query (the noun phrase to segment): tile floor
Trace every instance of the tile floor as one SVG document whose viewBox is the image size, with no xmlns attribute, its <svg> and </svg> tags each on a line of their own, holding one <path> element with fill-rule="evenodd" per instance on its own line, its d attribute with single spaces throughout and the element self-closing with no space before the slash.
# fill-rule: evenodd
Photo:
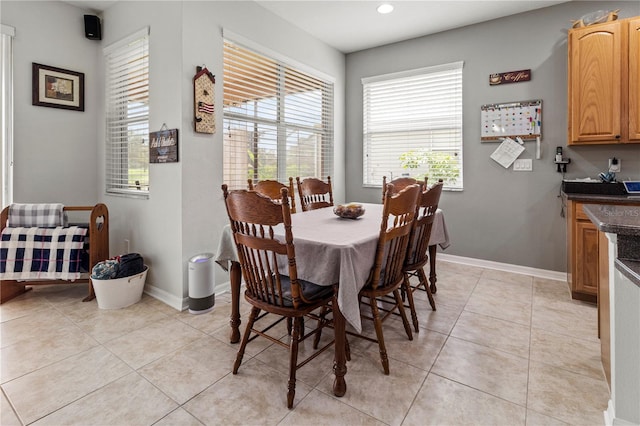
<svg viewBox="0 0 640 426">
<path fill-rule="evenodd" d="M 376 345 L 360 339 L 351 339 L 352 360 L 348 364 L 346 396 L 339 398 L 332 396 L 332 352 L 326 352 L 299 371 L 294 410 L 286 409 L 287 351 L 262 339 L 251 342 L 238 375 L 230 374 L 237 347 L 228 343 L 230 295 L 218 295 L 213 313 L 198 315 L 179 312 L 150 297 L 126 309 L 108 311 L 98 309 L 96 302 L 80 303 L 86 289 L 85 285 L 40 287 L 1 306 L 0 367 L 1 425 L 209 425 L 220 424 L 309 425 L 330 424 L 353 425 L 549 425 L 553 424 L 602 425 L 609 392 L 600 364 L 596 307 L 571 300 L 564 282 L 438 261 L 437 311 L 431 311 L 424 293 L 417 294 L 421 331 L 408 341 L 398 318 L 387 321 L 384 328 L 390 359 L 391 375 L 383 376 Z M 243 318 L 247 319 L 247 304 L 242 304 Z M 276 327 L 274 332 L 284 336 L 285 329 Z"/>
</svg>

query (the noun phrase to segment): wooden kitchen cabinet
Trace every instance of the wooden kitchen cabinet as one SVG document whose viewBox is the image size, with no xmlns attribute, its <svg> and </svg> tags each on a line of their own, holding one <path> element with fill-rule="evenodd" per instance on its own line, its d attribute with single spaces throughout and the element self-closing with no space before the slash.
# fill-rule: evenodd
<svg viewBox="0 0 640 426">
<path fill-rule="evenodd" d="M 636 17 L 570 30 L 568 41 L 569 50 L 568 63 L 568 145 L 640 143 L 640 120 L 638 70 L 638 52 L 640 32 L 640 17 Z"/>
<path fill-rule="evenodd" d="M 577 202 L 570 202 L 571 214 L 567 217 L 571 219 L 567 225 L 570 251 L 568 254 L 569 258 L 569 281 L 572 298 L 595 303 L 597 300 L 599 272 L 599 242 L 598 231 L 596 227 L 585 214 L 582 208 L 583 203 Z"/>
</svg>

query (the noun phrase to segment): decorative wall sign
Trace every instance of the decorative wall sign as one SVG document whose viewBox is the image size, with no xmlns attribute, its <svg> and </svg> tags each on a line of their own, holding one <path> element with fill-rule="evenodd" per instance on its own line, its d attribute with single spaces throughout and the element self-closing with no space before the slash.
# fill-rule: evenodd
<svg viewBox="0 0 640 426">
<path fill-rule="evenodd" d="M 160 131 L 149 133 L 149 163 L 159 163 L 178 162 L 178 129 L 168 129 L 164 123 Z"/>
<path fill-rule="evenodd" d="M 508 72 L 491 74 L 489 77 L 489 82 L 491 86 L 496 85 L 529 81 L 530 81 L 531 77 L 531 69 L 526 70 L 512 71 Z"/>
<path fill-rule="evenodd" d="M 529 101 L 525 101 L 495 104 L 481 105 L 481 141 L 498 141 L 506 137 L 528 139 L 535 139 L 541 135 L 542 113 L 542 100 L 533 100 Z"/>
<path fill-rule="evenodd" d="M 80 111 L 84 111 L 84 73 L 76 72 L 35 63 L 32 63 L 32 105 L 74 110 Z"/>
<path fill-rule="evenodd" d="M 205 133 L 215 133 L 215 119 L 214 98 L 215 76 L 205 68 L 197 66 L 197 74 L 193 77 L 194 91 L 194 127 L 196 132 Z"/>
</svg>

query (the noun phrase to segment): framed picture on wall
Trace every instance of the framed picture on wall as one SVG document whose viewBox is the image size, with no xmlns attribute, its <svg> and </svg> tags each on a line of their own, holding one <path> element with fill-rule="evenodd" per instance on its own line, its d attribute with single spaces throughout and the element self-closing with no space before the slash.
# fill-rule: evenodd
<svg viewBox="0 0 640 426">
<path fill-rule="evenodd" d="M 79 111 L 84 111 L 84 73 L 77 72 L 35 63 L 32 63 L 32 105 L 74 110 Z"/>
</svg>

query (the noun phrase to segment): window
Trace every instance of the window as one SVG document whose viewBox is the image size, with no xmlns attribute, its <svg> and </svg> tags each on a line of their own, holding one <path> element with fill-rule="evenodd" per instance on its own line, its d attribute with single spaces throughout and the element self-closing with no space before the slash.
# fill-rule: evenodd
<svg viewBox="0 0 640 426">
<path fill-rule="evenodd" d="M 13 52 L 12 43 L 15 32 L 15 28 L 5 25 L 1 25 L 0 38 L 0 83 L 1 87 L 0 96 L 1 109 L 0 120 L 2 136 L 0 158 L 2 165 L 2 173 L 0 176 L 0 185 L 2 188 L 0 209 L 5 207 L 13 202 L 13 80 L 12 76 L 13 66 Z"/>
<path fill-rule="evenodd" d="M 104 49 L 106 68 L 106 168 L 106 193 L 113 194 L 148 197 L 149 187 L 149 149 L 148 142 L 149 124 L 149 55 L 148 40 L 149 28 L 144 29 Z"/>
<path fill-rule="evenodd" d="M 333 84 L 289 65 L 279 60 L 264 56 L 228 40 L 224 40 L 224 155 L 223 178 L 230 188 L 246 188 L 247 179 L 262 180 L 267 179 L 288 182 L 288 177 L 307 176 L 325 178 L 333 172 Z"/>
<path fill-rule="evenodd" d="M 363 180 L 364 186 L 381 186 L 383 176 L 390 180 L 404 175 L 420 179 L 427 175 L 430 183 L 443 179 L 445 189 L 463 190 L 462 163 L 462 62 L 438 66 L 362 79 L 363 89 Z"/>
</svg>

